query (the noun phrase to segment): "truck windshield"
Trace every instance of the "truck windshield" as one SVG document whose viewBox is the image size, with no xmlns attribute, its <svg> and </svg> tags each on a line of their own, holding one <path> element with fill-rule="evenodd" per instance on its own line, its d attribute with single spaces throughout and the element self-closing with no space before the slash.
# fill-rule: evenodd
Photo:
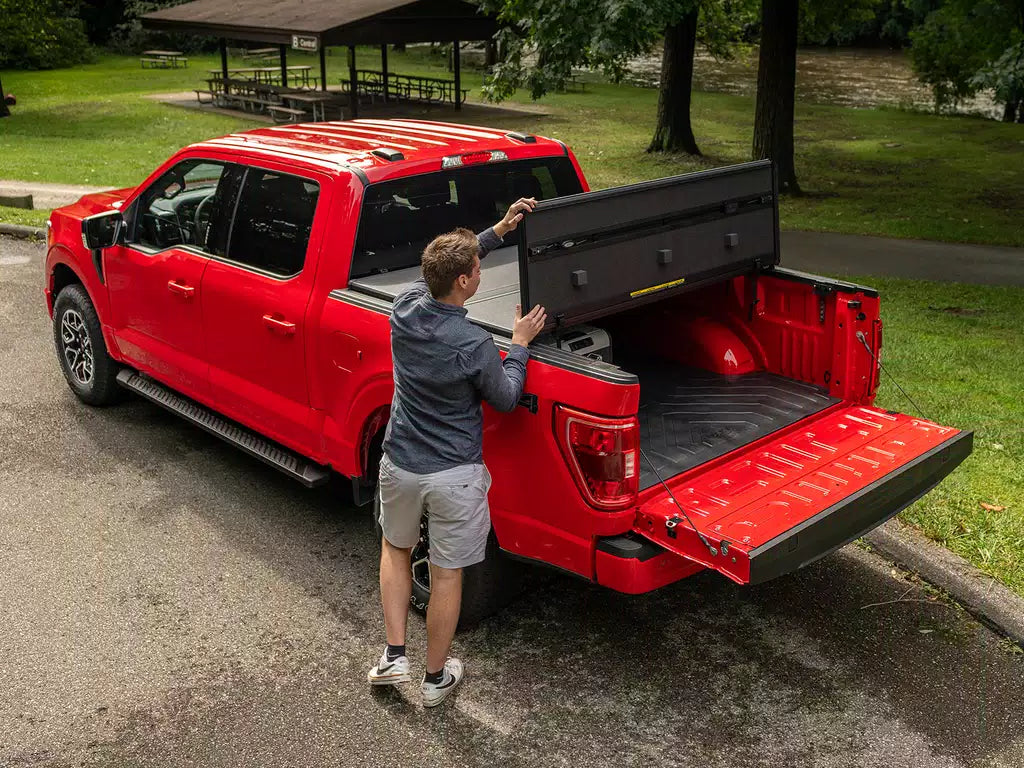
<svg viewBox="0 0 1024 768">
<path fill-rule="evenodd" d="M 482 164 L 391 180 L 367 187 L 361 213 L 351 275 L 355 278 L 418 265 L 423 248 L 435 237 L 459 227 L 465 227 L 479 233 L 505 215 L 510 204 L 521 197 L 534 197 L 539 200 L 579 193 L 583 189 L 568 157 L 546 157 L 526 160 Z M 505 245 L 517 244 L 518 230 L 505 237 Z"/>
</svg>

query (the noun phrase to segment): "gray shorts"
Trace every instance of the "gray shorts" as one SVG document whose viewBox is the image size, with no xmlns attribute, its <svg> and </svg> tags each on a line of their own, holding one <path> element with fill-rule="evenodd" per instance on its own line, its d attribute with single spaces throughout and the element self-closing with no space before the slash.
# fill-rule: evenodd
<svg viewBox="0 0 1024 768">
<path fill-rule="evenodd" d="M 380 522 L 386 539 L 397 548 L 414 548 L 420 537 L 420 523 L 423 513 L 427 515 L 429 542 L 429 561 L 436 566 L 449 569 L 459 569 L 481 562 L 484 558 L 490 522 L 487 494 L 491 485 L 491 475 L 483 464 L 469 464 L 430 474 L 416 474 L 397 467 L 384 455 L 381 461 L 379 477 L 381 504 Z"/>
</svg>

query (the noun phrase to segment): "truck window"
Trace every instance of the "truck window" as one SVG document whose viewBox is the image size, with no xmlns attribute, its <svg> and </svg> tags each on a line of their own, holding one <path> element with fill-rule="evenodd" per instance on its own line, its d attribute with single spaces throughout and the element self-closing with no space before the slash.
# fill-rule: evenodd
<svg viewBox="0 0 1024 768">
<path fill-rule="evenodd" d="M 284 173 L 251 167 L 247 171 L 240 193 L 227 254 L 227 259 L 282 277 L 291 277 L 302 271 L 319 193 L 319 183 Z"/>
<path fill-rule="evenodd" d="M 438 235 L 462 226 L 478 232 L 493 224 L 504 215 L 510 204 L 520 197 L 534 197 L 539 200 L 579 193 L 583 189 L 568 157 L 547 157 L 527 160 L 482 164 L 391 180 L 367 187 L 363 202 L 352 269 L 350 277 L 355 278 L 418 265 L 423 248 Z M 518 231 L 504 238 L 506 245 L 517 244 Z"/>
<path fill-rule="evenodd" d="M 242 172 L 238 165 L 203 159 L 189 159 L 177 164 L 163 174 L 143 193 L 127 215 L 129 219 L 130 244 L 160 251 L 175 246 L 191 246 L 212 255 L 224 255 L 229 221 Z"/>
</svg>

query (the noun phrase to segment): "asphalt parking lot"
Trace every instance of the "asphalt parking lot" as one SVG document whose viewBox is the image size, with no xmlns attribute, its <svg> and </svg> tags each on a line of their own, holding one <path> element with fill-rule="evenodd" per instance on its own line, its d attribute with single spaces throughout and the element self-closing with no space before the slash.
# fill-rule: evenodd
<svg viewBox="0 0 1024 768">
<path fill-rule="evenodd" d="M 714 575 L 701 575 L 643 597 L 626 597 L 561 576 L 455 642 L 469 675 L 454 704 L 429 712 L 418 704 L 418 686 L 371 692 L 364 675 L 382 647 L 376 577 L 376 547 L 367 512 L 346 507 L 341 486 L 309 491 L 141 399 L 108 409 L 88 409 L 73 398 L 56 364 L 42 293 L 44 245 L 0 237 L 0 559 L 0 766 L 478 766 L 813 766 L 902 767 L 1024 765 L 1024 655 L 869 552 L 852 546 L 798 573 L 757 588 L 739 588 Z M 420 659 L 425 648 L 423 621 L 412 620 L 409 647 Z"/>
</svg>

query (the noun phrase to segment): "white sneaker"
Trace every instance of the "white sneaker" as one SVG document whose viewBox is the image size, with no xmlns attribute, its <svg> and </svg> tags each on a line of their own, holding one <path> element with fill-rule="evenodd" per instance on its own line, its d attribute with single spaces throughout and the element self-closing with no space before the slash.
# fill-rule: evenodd
<svg viewBox="0 0 1024 768">
<path fill-rule="evenodd" d="M 453 692 L 461 682 L 464 676 L 464 668 L 462 662 L 455 658 L 448 658 L 442 671 L 444 675 L 440 683 L 429 683 L 424 680 L 421 686 L 424 706 L 430 708 L 441 704 L 447 696 Z"/>
<path fill-rule="evenodd" d="M 403 655 L 394 660 L 388 661 L 386 649 L 377 664 L 368 671 L 367 680 L 371 685 L 380 686 L 409 682 L 411 678 L 409 673 L 410 667 L 407 657 Z"/>
</svg>

